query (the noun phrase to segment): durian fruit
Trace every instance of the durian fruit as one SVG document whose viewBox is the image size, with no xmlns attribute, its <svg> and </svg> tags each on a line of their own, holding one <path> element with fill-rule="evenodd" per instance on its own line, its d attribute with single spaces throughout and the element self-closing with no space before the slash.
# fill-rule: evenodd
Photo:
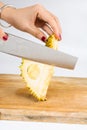
<svg viewBox="0 0 87 130">
<path fill-rule="evenodd" d="M 54 71 L 54 67 L 53 66 L 40 63 L 36 62 L 30 60 L 22 59 L 22 63 L 20 67 L 21 73 L 21 75 L 26 83 L 26 87 L 28 88 L 30 92 L 37 100 L 42 101 L 46 100 L 46 96 L 48 87 L 52 76 L 53 76 Z M 57 43 L 58 45 L 57 41 L 59 41 L 54 37 L 56 36 L 52 35 L 50 36 L 49 36 L 46 42 L 46 46 L 51 47 L 49 48 L 57 49 Z"/>
</svg>

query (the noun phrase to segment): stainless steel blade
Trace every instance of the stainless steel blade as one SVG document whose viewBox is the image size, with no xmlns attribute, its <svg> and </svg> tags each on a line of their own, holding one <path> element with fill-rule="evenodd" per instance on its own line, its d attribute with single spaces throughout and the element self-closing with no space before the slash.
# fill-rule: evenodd
<svg viewBox="0 0 87 130">
<path fill-rule="evenodd" d="M 9 35 L 9 39 L 6 41 L 2 41 L 1 39 L 0 44 L 0 52 L 6 53 L 12 55 L 19 57 L 24 58 L 38 62 L 47 64 L 52 65 L 59 67 L 70 69 L 74 69 L 77 59 L 77 58 L 71 55 L 64 53 L 60 51 L 56 51 L 50 48 L 44 46 L 40 44 L 36 43 L 33 42 L 17 36 L 11 34 L 7 34 Z"/>
</svg>

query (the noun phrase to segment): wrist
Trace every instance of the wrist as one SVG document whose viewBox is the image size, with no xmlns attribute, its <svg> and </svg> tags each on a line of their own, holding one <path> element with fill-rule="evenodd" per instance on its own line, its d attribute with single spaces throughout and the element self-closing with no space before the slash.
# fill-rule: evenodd
<svg viewBox="0 0 87 130">
<path fill-rule="evenodd" d="M 5 4 L 1 2 L 0 2 L 0 8 Z"/>
<path fill-rule="evenodd" d="M 0 19 L 1 19 L 9 23 L 11 22 L 13 14 L 15 13 L 16 8 L 11 5 L 5 5 L 3 4 L 1 8 Z"/>
</svg>

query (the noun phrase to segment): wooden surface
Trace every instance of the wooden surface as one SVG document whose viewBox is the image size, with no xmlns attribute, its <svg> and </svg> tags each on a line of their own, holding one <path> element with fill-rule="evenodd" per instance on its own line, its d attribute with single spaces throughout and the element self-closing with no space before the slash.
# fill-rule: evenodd
<svg viewBox="0 0 87 130">
<path fill-rule="evenodd" d="M 52 78 L 51 83 L 50 83 L 47 95 L 47 101 L 42 102 L 42 101 L 39 102 L 34 99 L 28 92 L 25 88 L 25 85 L 23 81 L 20 76 L 16 75 L 2 75 L 1 73 L 0 78 L 0 119 L 3 120 L 17 120 L 28 121 L 32 121 L 49 122 L 70 123 L 87 124 L 87 78 L 78 78 L 60 77 L 56 77 Z"/>
</svg>

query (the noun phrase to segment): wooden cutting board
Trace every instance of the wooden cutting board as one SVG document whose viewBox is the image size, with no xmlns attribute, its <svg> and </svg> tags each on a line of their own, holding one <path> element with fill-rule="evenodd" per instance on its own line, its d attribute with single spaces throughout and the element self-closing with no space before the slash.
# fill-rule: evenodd
<svg viewBox="0 0 87 130">
<path fill-rule="evenodd" d="M 36 101 L 28 92 L 25 88 L 25 84 L 19 75 L 5 75 L 1 74 L 0 77 L 0 119 L 3 120 L 15 120 L 30 121 L 51 122 L 70 123 L 87 124 L 87 78 L 82 78 L 62 77 L 53 77 L 50 83 L 47 95 L 47 101 L 41 102 L 43 101 Z"/>
</svg>

